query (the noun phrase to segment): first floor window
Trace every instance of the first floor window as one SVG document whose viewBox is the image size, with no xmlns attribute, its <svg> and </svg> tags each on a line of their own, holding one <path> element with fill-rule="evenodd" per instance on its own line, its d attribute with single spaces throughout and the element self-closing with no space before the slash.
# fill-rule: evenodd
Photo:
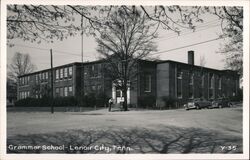
<svg viewBox="0 0 250 160">
<path fill-rule="evenodd" d="M 177 97 L 180 98 L 182 97 L 182 78 L 178 78 L 177 81 Z"/>
<path fill-rule="evenodd" d="M 151 77 L 152 79 L 151 75 L 146 75 L 145 78 L 145 90 L 144 88 L 145 92 L 151 92 Z"/>
<path fill-rule="evenodd" d="M 68 95 L 68 87 L 64 87 L 64 96 L 67 97 Z"/>
<path fill-rule="evenodd" d="M 60 93 L 59 88 L 56 88 L 55 93 L 56 93 L 56 97 L 59 97 Z"/>
<path fill-rule="evenodd" d="M 72 91 L 72 86 L 69 86 L 68 89 L 69 95 L 72 96 L 73 90 Z"/>
<path fill-rule="evenodd" d="M 60 96 L 63 97 L 64 91 L 62 86 L 60 89 Z"/>
<path fill-rule="evenodd" d="M 214 88 L 214 75 L 212 74 L 210 74 L 209 79 L 210 84 L 209 82 L 209 88 L 212 89 Z"/>
<path fill-rule="evenodd" d="M 219 90 L 221 90 L 222 82 L 222 80 L 220 76 L 219 78 L 219 87 L 218 85 Z"/>
<path fill-rule="evenodd" d="M 189 85 L 189 97 L 190 99 L 194 98 L 194 90 L 192 89 L 194 89 L 193 86 L 194 85 Z"/>
</svg>

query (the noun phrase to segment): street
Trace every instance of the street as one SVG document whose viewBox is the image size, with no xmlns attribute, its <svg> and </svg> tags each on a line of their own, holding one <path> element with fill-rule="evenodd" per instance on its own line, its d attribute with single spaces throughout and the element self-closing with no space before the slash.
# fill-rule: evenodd
<svg viewBox="0 0 250 160">
<path fill-rule="evenodd" d="M 59 153 L 63 152 L 70 153 L 117 153 L 121 152 L 126 153 L 229 153 L 242 153 L 242 107 L 238 106 L 232 108 L 193 110 L 187 111 L 183 109 L 175 110 L 164 110 L 160 111 L 156 110 L 131 111 L 125 112 L 109 112 L 105 109 L 93 111 L 81 112 L 56 112 L 54 115 L 47 112 L 7 112 L 7 125 L 8 145 L 64 145 L 63 150 L 41 150 L 17 150 L 9 149 L 8 153 L 21 152 L 25 152 L 48 153 L 46 152 Z M 112 148 L 107 150 L 94 149 L 93 145 L 103 145 Z M 117 149 L 112 149 L 115 145 Z M 124 149 L 119 150 L 119 147 Z"/>
</svg>

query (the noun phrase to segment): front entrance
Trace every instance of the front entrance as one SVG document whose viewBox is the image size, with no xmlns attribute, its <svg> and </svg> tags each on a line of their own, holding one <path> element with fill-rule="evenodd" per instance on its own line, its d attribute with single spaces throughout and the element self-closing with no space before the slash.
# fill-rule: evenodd
<svg viewBox="0 0 250 160">
<path fill-rule="evenodd" d="M 114 101 L 114 103 L 116 103 L 121 104 L 119 103 L 124 102 L 124 96 L 121 89 L 119 89 L 113 82 L 112 87 L 112 97 Z M 127 94 L 127 103 L 130 104 L 130 87 L 128 87 Z"/>
<path fill-rule="evenodd" d="M 124 102 L 124 97 L 122 91 L 123 90 L 117 89 L 116 90 L 116 98 L 115 99 L 116 103 L 121 104 L 119 103 Z"/>
</svg>

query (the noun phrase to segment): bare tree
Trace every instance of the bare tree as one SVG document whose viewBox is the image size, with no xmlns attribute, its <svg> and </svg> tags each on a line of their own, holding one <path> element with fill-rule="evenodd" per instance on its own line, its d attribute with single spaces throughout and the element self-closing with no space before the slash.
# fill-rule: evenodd
<svg viewBox="0 0 250 160">
<path fill-rule="evenodd" d="M 157 24 L 157 28 L 161 27 L 168 30 L 171 30 L 177 33 L 180 33 L 180 28 L 187 28 L 196 29 L 192 22 L 195 21 L 202 21 L 195 15 L 197 7 L 190 11 L 188 7 L 172 6 L 157 6 L 153 7 L 135 6 L 91 6 L 69 5 L 64 5 L 60 6 L 54 5 L 7 5 L 7 36 L 8 40 L 18 38 L 29 41 L 41 43 L 42 41 L 51 42 L 53 43 L 54 40 L 63 40 L 69 36 L 73 36 L 82 32 L 89 34 L 94 35 L 99 26 L 102 26 L 104 21 L 107 22 L 111 13 L 117 10 L 123 10 L 124 12 L 131 13 L 132 8 L 135 8 L 145 14 L 146 18 L 150 19 L 151 23 Z M 80 20 L 82 17 L 85 23 L 81 27 Z"/>
<path fill-rule="evenodd" d="M 106 23 L 106 25 L 99 29 L 98 29 L 100 37 L 95 39 L 99 45 L 97 49 L 106 61 L 107 63 L 106 72 L 110 77 L 117 87 L 120 87 L 124 96 L 124 101 L 123 106 L 125 111 L 127 111 L 127 94 L 128 86 L 131 85 L 134 79 L 137 74 L 137 70 L 135 69 L 138 60 L 144 58 L 151 52 L 156 50 L 156 46 L 153 40 L 157 35 L 151 28 L 155 26 L 149 23 L 149 19 L 147 19 L 145 14 L 134 7 L 130 10 L 126 10 L 119 8 L 111 14 L 109 19 Z"/>
<path fill-rule="evenodd" d="M 242 77 L 243 63 L 243 7 L 239 6 L 222 6 L 220 7 L 203 7 L 200 11 L 199 13 L 209 13 L 214 15 L 218 17 L 221 21 L 221 28 L 223 32 L 220 36 L 224 38 L 224 40 L 218 52 L 223 54 L 225 57 L 226 66 L 224 67 L 237 71 Z"/>
<path fill-rule="evenodd" d="M 8 75 L 9 77 L 17 82 L 18 80 L 18 76 L 24 75 L 25 74 L 30 73 L 34 71 L 36 67 L 35 66 L 31 61 L 30 55 L 28 54 L 24 54 L 17 52 L 13 57 L 11 62 L 8 67 L 9 71 Z"/>
</svg>

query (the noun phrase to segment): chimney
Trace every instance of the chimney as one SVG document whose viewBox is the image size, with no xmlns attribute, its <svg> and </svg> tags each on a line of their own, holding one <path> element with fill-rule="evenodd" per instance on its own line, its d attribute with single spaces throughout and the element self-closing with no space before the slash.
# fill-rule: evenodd
<svg viewBox="0 0 250 160">
<path fill-rule="evenodd" d="M 189 52 L 188 50 L 188 64 L 193 65 L 194 65 L 194 51 L 190 50 Z"/>
</svg>

